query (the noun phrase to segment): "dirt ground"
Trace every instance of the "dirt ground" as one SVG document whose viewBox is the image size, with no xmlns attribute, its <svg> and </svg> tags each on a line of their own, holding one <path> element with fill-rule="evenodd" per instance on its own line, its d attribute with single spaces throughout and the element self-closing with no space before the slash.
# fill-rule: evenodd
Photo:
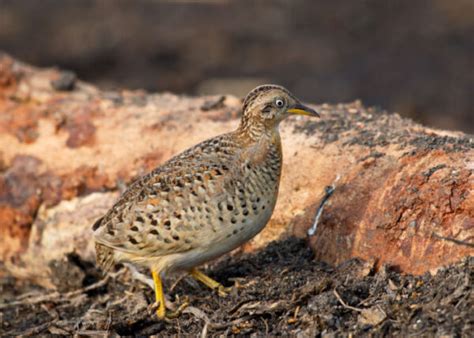
<svg viewBox="0 0 474 338">
<path fill-rule="evenodd" d="M 70 334 L 89 335 L 95 334 L 148 335 L 204 334 L 211 335 L 287 334 L 309 336 L 328 334 L 427 335 L 470 336 L 474 330 L 472 279 L 474 270 L 474 258 L 469 258 L 455 265 L 438 270 L 435 275 L 412 276 L 399 274 L 394 267 L 384 267 L 375 273 L 370 263 L 351 260 L 335 268 L 314 260 L 305 240 L 292 238 L 273 243 L 260 252 L 226 257 L 206 269 L 209 275 L 227 286 L 234 286 L 227 298 L 221 298 L 190 278 L 177 275 L 166 279 L 167 292 L 172 302 L 180 304 L 187 300 L 190 304 L 177 319 L 158 321 L 154 315 L 153 291 L 145 284 L 133 278 L 129 269 L 122 267 L 104 278 L 92 263 L 80 261 L 73 253 L 64 261 L 53 264 L 52 268 L 57 278 L 58 291 L 47 291 L 11 278 L 1 279 L 0 318 L 0 335 Z"/>
</svg>

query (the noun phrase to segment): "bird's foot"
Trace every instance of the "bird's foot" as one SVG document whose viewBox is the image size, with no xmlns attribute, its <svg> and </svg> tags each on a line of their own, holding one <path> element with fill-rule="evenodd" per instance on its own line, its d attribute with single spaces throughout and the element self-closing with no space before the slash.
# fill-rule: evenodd
<svg viewBox="0 0 474 338">
<path fill-rule="evenodd" d="M 228 296 L 228 294 L 232 291 L 233 287 L 225 287 L 221 284 L 218 284 L 220 285 L 216 288 L 214 289 L 218 292 L 217 293 L 219 296 L 224 298 Z"/>
<path fill-rule="evenodd" d="M 165 319 L 166 315 L 166 308 L 164 304 L 160 303 L 158 306 L 158 309 L 156 310 L 156 314 L 158 318 L 158 319 L 162 320 Z"/>
<path fill-rule="evenodd" d="M 232 287 L 225 287 L 221 284 L 203 273 L 196 269 L 192 269 L 190 272 L 191 276 L 213 290 L 216 290 L 219 296 L 224 297 L 226 297 L 228 294 L 232 289 Z"/>
<path fill-rule="evenodd" d="M 189 305 L 189 302 L 187 296 L 180 305 L 178 307 L 177 305 L 178 302 L 173 303 L 169 302 L 166 302 L 166 305 L 162 306 L 159 302 L 155 302 L 155 303 L 151 305 L 153 309 L 157 308 L 155 312 L 158 319 L 161 320 L 174 319 L 180 316 L 183 312 Z"/>
<path fill-rule="evenodd" d="M 180 296 L 176 295 L 176 301 L 172 302 L 168 300 L 166 303 L 167 304 L 165 318 L 168 319 L 174 319 L 180 316 L 184 309 L 188 307 L 190 303 L 189 302 L 189 297 L 185 296 L 181 301 Z"/>
<path fill-rule="evenodd" d="M 183 310 L 187 308 L 189 306 L 189 302 L 186 301 L 179 305 L 179 306 L 176 310 L 168 311 L 166 313 L 166 318 L 169 319 L 174 319 L 178 317 L 182 314 Z"/>
</svg>

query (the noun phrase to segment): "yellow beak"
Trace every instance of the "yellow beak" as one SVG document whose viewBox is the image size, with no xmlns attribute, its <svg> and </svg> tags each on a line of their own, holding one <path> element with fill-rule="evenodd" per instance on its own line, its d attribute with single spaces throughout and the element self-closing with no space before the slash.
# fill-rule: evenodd
<svg viewBox="0 0 474 338">
<path fill-rule="evenodd" d="M 317 117 L 321 117 L 320 116 L 316 111 L 311 108 L 305 106 L 301 104 L 295 104 L 295 105 L 291 107 L 286 111 L 291 114 L 302 115 Z"/>
</svg>

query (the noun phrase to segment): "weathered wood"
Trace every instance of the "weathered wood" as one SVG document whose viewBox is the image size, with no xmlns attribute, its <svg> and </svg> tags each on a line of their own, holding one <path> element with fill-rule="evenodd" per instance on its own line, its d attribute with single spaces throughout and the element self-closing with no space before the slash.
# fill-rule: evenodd
<svg viewBox="0 0 474 338">
<path fill-rule="evenodd" d="M 105 92 L 75 79 L 71 74 L 52 69 L 35 69 L 3 55 L 0 59 L 0 254 L 8 270 L 16 275 L 36 279 L 40 284 L 51 285 L 51 260 L 61 260 L 64 254 L 73 251 L 88 259 L 93 260 L 90 224 L 112 204 L 123 184 L 146 172 L 175 154 L 200 141 L 236 128 L 241 100 L 234 97 L 186 97 L 169 94 L 149 94 L 139 91 Z M 354 256 L 398 266 L 405 272 L 421 273 L 458 260 L 474 253 L 474 138 L 461 133 L 429 129 L 393 114 L 365 107 L 359 102 L 345 104 L 316 106 L 323 117 L 315 122 L 302 117 L 292 118 L 282 124 L 284 164 L 279 200 L 273 217 L 266 229 L 243 248 L 251 251 L 275 239 L 292 234 L 306 237 L 326 188 L 337 179 L 335 191 L 323 209 L 316 233 L 309 240 L 317 258 L 335 264 Z"/>
</svg>

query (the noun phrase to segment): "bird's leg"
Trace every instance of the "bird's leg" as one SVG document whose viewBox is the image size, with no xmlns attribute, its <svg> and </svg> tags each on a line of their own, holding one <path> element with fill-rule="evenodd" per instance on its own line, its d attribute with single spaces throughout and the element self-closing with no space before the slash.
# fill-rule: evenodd
<svg viewBox="0 0 474 338">
<path fill-rule="evenodd" d="M 152 275 L 154 283 L 155 288 L 155 292 L 156 302 L 160 304 L 156 312 L 159 319 L 164 319 L 165 317 L 166 311 L 165 300 L 161 278 L 157 272 L 153 270 L 152 271 Z"/>
<path fill-rule="evenodd" d="M 176 311 L 170 311 L 172 312 L 166 310 L 165 296 L 163 291 L 163 287 L 160 275 L 152 269 L 152 273 L 155 289 L 155 293 L 156 301 L 159 305 L 156 313 L 158 318 L 161 319 L 168 318 L 172 319 L 178 317 L 181 313 L 189 304 L 187 301 L 180 305 Z"/>
<path fill-rule="evenodd" d="M 201 282 L 210 288 L 217 291 L 220 297 L 225 297 L 227 296 L 227 292 L 230 291 L 230 288 L 226 288 L 221 284 L 195 268 L 193 268 L 189 273 L 197 280 Z"/>
</svg>

